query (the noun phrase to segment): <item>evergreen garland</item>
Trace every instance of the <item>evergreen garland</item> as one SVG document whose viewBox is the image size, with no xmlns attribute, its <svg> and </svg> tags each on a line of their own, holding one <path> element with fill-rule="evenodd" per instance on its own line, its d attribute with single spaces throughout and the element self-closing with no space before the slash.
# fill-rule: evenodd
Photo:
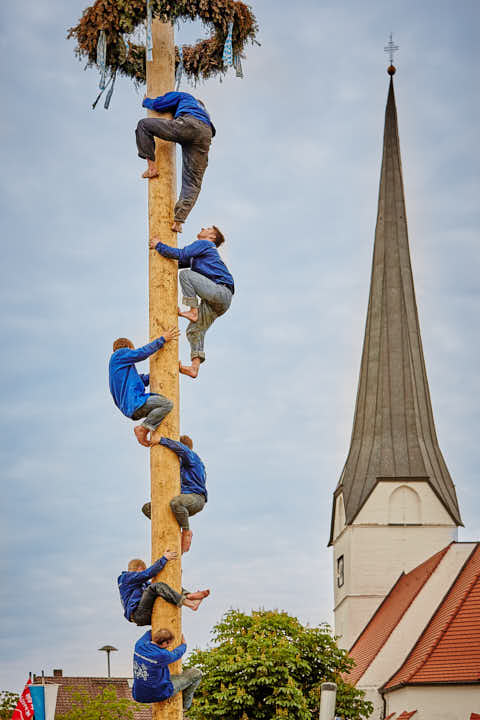
<svg viewBox="0 0 480 720">
<path fill-rule="evenodd" d="M 213 29 L 211 36 L 190 46 L 183 46 L 183 62 L 184 72 L 191 80 L 205 79 L 226 71 L 222 58 L 229 22 L 233 20 L 233 53 L 241 54 L 248 40 L 254 40 L 258 27 L 251 9 L 242 2 L 231 0 L 151 0 L 153 16 L 164 22 L 201 19 L 204 24 Z M 106 31 L 107 51 L 106 63 L 108 68 L 141 83 L 146 82 L 145 55 L 145 46 L 130 44 L 128 52 L 122 36 L 131 34 L 146 18 L 146 0 L 97 0 L 94 4 L 86 9 L 77 25 L 69 29 L 67 37 L 76 39 L 77 45 L 75 52 L 80 59 L 87 57 L 87 66 L 95 65 L 99 31 Z M 176 66 L 179 61 L 179 52 L 175 48 Z"/>
</svg>

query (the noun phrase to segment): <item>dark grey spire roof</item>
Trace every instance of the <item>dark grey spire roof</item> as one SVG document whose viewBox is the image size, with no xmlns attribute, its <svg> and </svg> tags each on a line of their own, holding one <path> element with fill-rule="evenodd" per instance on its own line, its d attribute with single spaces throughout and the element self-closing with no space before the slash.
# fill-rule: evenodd
<svg viewBox="0 0 480 720">
<path fill-rule="evenodd" d="M 350 450 L 335 494 L 343 493 L 347 525 L 353 521 L 379 480 L 399 478 L 407 480 L 420 479 L 428 480 L 432 488 L 455 522 L 462 525 L 454 486 L 437 441 L 421 339 L 410 259 L 393 79 L 391 77 L 385 116 L 384 142 L 370 292 L 365 334 Z"/>
</svg>

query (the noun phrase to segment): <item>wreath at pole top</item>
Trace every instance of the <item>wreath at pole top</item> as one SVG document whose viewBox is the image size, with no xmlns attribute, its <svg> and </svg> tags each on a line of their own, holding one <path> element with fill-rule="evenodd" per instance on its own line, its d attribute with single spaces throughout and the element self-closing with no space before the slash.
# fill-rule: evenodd
<svg viewBox="0 0 480 720">
<path fill-rule="evenodd" d="M 227 71 L 223 57 L 223 52 L 229 29 L 233 22 L 232 45 L 235 55 L 240 56 L 248 40 L 254 41 L 258 27 L 254 15 L 248 6 L 242 2 L 234 0 L 150 0 L 152 15 L 164 22 L 201 19 L 204 24 L 213 30 L 211 36 L 196 43 L 182 48 L 183 72 L 193 80 L 205 79 Z M 97 61 L 97 46 L 100 32 L 104 31 L 106 39 L 106 67 L 111 71 L 131 78 L 138 83 L 146 83 L 145 45 L 128 44 L 124 39 L 146 20 L 146 0 L 97 0 L 94 4 L 86 9 L 77 25 L 69 29 L 67 38 L 75 37 L 77 44 L 75 52 L 80 59 L 87 57 L 87 65 L 94 65 Z M 180 61 L 180 51 L 175 47 L 176 67 Z"/>
</svg>

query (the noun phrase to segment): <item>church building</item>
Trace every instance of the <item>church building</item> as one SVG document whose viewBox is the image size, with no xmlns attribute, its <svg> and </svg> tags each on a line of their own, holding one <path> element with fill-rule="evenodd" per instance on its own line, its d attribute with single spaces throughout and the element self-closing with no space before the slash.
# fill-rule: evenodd
<svg viewBox="0 0 480 720">
<path fill-rule="evenodd" d="M 349 650 L 357 665 L 346 679 L 364 692 L 374 706 L 373 720 L 469 720 L 480 714 L 480 542 L 458 542 L 457 531 L 462 522 L 454 484 L 440 449 L 435 428 L 423 352 L 410 257 L 393 77 L 396 68 L 389 66 L 390 81 L 385 117 L 383 152 L 369 300 L 352 435 L 348 456 L 333 497 L 330 542 L 334 552 L 334 597 L 335 631 L 340 646 Z"/>
</svg>

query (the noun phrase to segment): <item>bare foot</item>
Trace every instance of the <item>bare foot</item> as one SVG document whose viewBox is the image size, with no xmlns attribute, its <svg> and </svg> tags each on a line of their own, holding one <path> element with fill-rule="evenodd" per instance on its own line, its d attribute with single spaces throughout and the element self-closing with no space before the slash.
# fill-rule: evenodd
<svg viewBox="0 0 480 720">
<path fill-rule="evenodd" d="M 178 306 L 178 315 L 185 318 L 190 320 L 192 322 L 197 322 L 198 318 L 198 308 L 191 308 L 187 311 L 182 311 Z"/>
<path fill-rule="evenodd" d="M 173 221 L 175 222 L 173 223 L 171 229 L 173 232 L 182 233 L 183 231 L 182 223 L 177 221 Z"/>
<path fill-rule="evenodd" d="M 183 529 L 181 535 L 181 550 L 182 554 L 189 551 L 191 544 L 193 533 L 191 530 L 187 530 Z"/>
<path fill-rule="evenodd" d="M 179 373 L 187 375 L 195 379 L 198 375 L 199 369 L 199 363 L 197 364 L 192 362 L 192 366 L 183 366 L 180 361 L 179 364 Z"/>
<path fill-rule="evenodd" d="M 147 169 L 142 175 L 143 178 L 152 178 L 158 176 L 158 171 L 154 161 L 147 159 L 147 165 L 148 165 Z"/>
<path fill-rule="evenodd" d="M 143 425 L 138 426 L 134 427 L 134 432 L 138 442 L 142 445 L 150 448 L 151 444 L 147 438 L 149 430 Z"/>
<path fill-rule="evenodd" d="M 206 590 L 193 592 L 186 595 L 186 598 L 193 600 L 200 599 L 200 600 L 205 598 L 209 596 L 211 590 L 207 589 Z"/>
</svg>

